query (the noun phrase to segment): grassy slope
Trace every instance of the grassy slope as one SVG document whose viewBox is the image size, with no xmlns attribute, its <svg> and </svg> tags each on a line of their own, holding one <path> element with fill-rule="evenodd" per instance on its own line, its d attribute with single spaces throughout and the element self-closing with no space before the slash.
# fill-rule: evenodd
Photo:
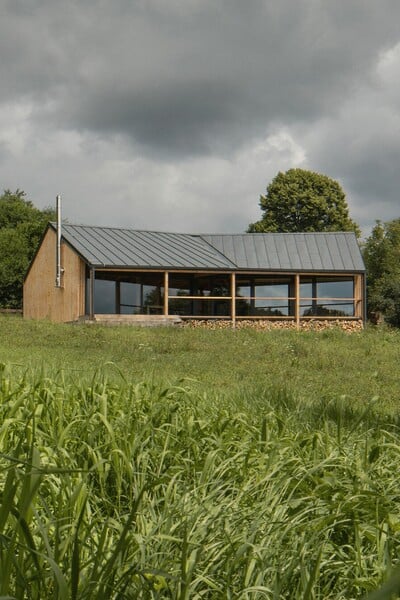
<svg viewBox="0 0 400 600">
<path fill-rule="evenodd" d="M 265 333 L 250 331 L 216 331 L 169 329 L 142 329 L 60 325 L 23 321 L 19 319 L 3 317 L 0 321 L 0 362 L 14 365 L 14 370 L 42 367 L 51 372 L 61 369 L 75 377 L 91 377 L 97 369 L 112 379 L 117 378 L 119 369 L 129 381 L 153 380 L 171 385 L 184 378 L 194 380 L 189 383 L 193 390 L 230 396 L 239 393 L 249 396 L 271 388 L 285 391 L 301 400 L 331 400 L 344 395 L 350 400 L 363 405 L 373 399 L 377 407 L 385 412 L 397 412 L 400 398 L 400 379 L 397 374 L 400 361 L 400 331 L 370 329 L 359 334 L 348 334 L 338 331 L 321 333 L 276 331 Z"/>
</svg>

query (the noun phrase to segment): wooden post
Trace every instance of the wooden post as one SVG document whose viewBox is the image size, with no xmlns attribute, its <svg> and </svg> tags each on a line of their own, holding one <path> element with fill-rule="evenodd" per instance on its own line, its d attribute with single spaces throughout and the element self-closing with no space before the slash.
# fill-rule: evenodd
<svg viewBox="0 0 400 600">
<path fill-rule="evenodd" d="M 115 284 L 115 310 L 116 314 L 121 314 L 121 296 L 120 281 L 116 279 Z"/>
<path fill-rule="evenodd" d="M 317 282 L 316 277 L 312 277 L 312 314 L 315 315 L 317 314 L 318 305 L 317 294 Z"/>
<path fill-rule="evenodd" d="M 256 296 L 255 289 L 255 285 L 254 278 L 251 278 L 250 283 L 250 297 L 251 295 L 250 302 L 250 315 L 255 315 L 255 294 Z"/>
<path fill-rule="evenodd" d="M 295 316 L 296 328 L 299 329 L 300 327 L 300 278 L 299 274 L 295 274 Z"/>
<path fill-rule="evenodd" d="M 232 328 L 236 328 L 236 275 L 233 271 L 231 274 L 231 312 Z"/>
<path fill-rule="evenodd" d="M 164 272 L 164 316 L 168 316 L 169 312 L 169 272 L 165 271 L 167 272 Z"/>
<path fill-rule="evenodd" d="M 355 275 L 353 284 L 354 288 L 354 316 L 360 318 L 365 318 L 363 312 L 363 305 L 362 298 L 363 294 L 362 277 L 361 275 Z"/>
<path fill-rule="evenodd" d="M 94 321 L 94 303 L 95 281 L 95 269 L 91 267 L 90 271 L 89 292 L 89 318 Z"/>
<path fill-rule="evenodd" d="M 140 314 L 145 314 L 144 305 L 144 298 L 143 285 L 142 280 L 139 285 L 140 285 Z M 149 314 L 148 311 L 148 306 L 147 309 L 147 314 Z"/>
</svg>

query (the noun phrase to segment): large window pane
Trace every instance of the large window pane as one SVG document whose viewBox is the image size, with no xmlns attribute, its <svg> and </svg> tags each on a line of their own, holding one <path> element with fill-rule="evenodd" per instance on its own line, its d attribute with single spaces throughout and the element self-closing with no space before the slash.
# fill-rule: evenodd
<svg viewBox="0 0 400 600">
<path fill-rule="evenodd" d="M 175 274 L 170 274 L 169 279 L 169 296 L 197 296 L 201 297 L 214 296 L 219 296 L 223 297 L 230 296 L 230 280 L 228 275 L 213 275 L 191 274 L 187 275 Z"/>
<path fill-rule="evenodd" d="M 95 279 L 94 286 L 94 312 L 98 314 L 115 314 L 115 282 L 106 280 Z"/>
<path fill-rule="evenodd" d="M 163 314 L 163 309 L 164 284 L 163 274 L 158 272 L 152 273 L 97 271 L 95 275 L 94 290 L 94 312 L 101 314 Z M 86 308 L 86 312 L 89 313 L 89 296 L 90 284 L 89 277 L 87 277 Z"/>
<path fill-rule="evenodd" d="M 143 294 L 143 308 L 142 312 L 146 314 L 162 314 L 163 310 L 163 299 L 160 286 L 144 285 L 142 286 Z"/>
<path fill-rule="evenodd" d="M 262 276 L 246 276 L 244 277 L 239 275 L 236 279 L 236 293 L 237 297 L 236 306 L 236 312 L 237 316 L 288 316 L 293 314 L 294 306 L 291 296 L 291 291 L 293 283 L 293 278 L 288 277 L 282 278 Z"/>
<path fill-rule="evenodd" d="M 137 283 L 121 282 L 120 287 L 120 310 L 121 314 L 136 314 L 140 313 L 141 307 L 141 285 Z"/>
<path fill-rule="evenodd" d="M 317 298 L 353 298 L 354 293 L 353 290 L 353 279 L 337 280 L 325 280 L 317 279 Z"/>
<path fill-rule="evenodd" d="M 188 296 L 193 295 L 192 290 L 193 285 L 192 282 L 192 277 L 189 275 L 169 274 L 169 296 Z"/>
<path fill-rule="evenodd" d="M 337 278 L 310 277 L 301 279 L 300 290 L 300 316 L 354 316 L 355 312 L 354 303 L 354 283 L 353 278 L 349 277 Z"/>
</svg>

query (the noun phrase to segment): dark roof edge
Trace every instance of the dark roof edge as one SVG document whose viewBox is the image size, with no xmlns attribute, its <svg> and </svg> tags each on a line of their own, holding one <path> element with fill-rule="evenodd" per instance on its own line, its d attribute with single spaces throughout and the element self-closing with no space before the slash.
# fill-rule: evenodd
<svg viewBox="0 0 400 600">
<path fill-rule="evenodd" d="M 157 266 L 131 266 L 121 265 L 123 266 L 89 263 L 87 260 L 83 259 L 88 266 L 96 270 L 119 271 L 129 271 L 140 272 L 147 271 L 162 272 L 166 271 L 173 272 L 208 272 L 229 273 L 233 272 L 247 274 L 260 273 L 286 274 L 290 275 L 298 273 L 299 274 L 336 274 L 340 275 L 347 274 L 365 274 L 366 270 L 354 269 L 329 270 L 317 269 L 283 269 L 239 267 L 235 266 L 230 268 L 204 267 L 195 267 Z"/>
</svg>

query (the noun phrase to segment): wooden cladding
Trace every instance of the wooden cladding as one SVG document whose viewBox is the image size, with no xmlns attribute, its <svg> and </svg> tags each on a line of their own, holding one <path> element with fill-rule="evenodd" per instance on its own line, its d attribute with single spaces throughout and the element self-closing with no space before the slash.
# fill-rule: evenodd
<svg viewBox="0 0 400 600">
<path fill-rule="evenodd" d="M 24 283 L 24 294 L 23 313 L 25 318 L 34 319 L 47 319 L 57 322 L 64 322 L 75 321 L 85 314 L 85 265 L 78 255 L 64 242 L 61 246 L 61 263 L 64 270 L 61 281 L 62 287 L 56 287 L 56 234 L 54 230 L 48 229 L 37 254 L 32 264 Z"/>
</svg>

